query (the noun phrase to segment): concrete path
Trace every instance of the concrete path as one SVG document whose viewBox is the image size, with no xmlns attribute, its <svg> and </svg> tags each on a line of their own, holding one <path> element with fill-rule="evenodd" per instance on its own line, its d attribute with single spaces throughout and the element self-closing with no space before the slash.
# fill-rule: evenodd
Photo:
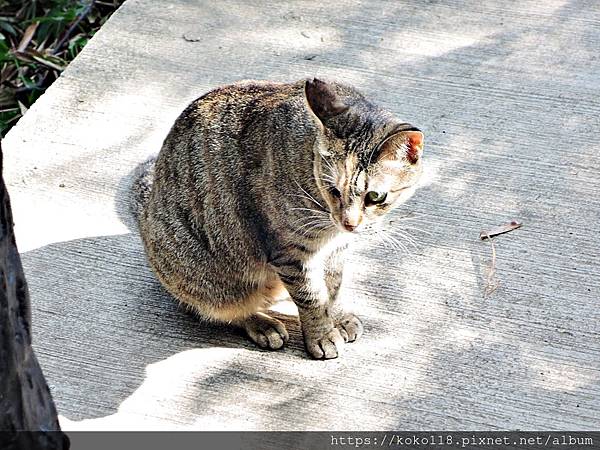
<svg viewBox="0 0 600 450">
<path fill-rule="evenodd" d="M 352 2 L 168 1 L 128 0 L 4 141 L 6 176 L 13 203 L 17 236 L 31 290 L 34 313 L 34 344 L 67 429 L 242 429 L 246 430 L 363 429 L 600 429 L 600 421 L 600 61 L 600 6 L 596 0 L 495 1 Z M 237 331 L 202 325 L 175 305 L 161 289 L 145 263 L 140 240 L 126 212 L 127 183 L 136 164 L 157 151 L 172 122 L 188 102 L 214 86 L 245 78 L 291 80 L 317 75 L 349 81 L 426 132 L 428 177 L 409 207 L 416 215 L 411 234 L 419 246 L 407 254 L 371 242 L 357 248 L 344 294 L 353 299 L 364 320 L 367 334 L 339 359 L 325 362 L 307 360 L 295 317 L 286 318 L 292 341 L 283 352 L 260 352 Z M 493 246 L 479 239 L 480 231 L 516 219 L 524 227 L 495 239 L 495 277 L 489 277 Z"/>
</svg>

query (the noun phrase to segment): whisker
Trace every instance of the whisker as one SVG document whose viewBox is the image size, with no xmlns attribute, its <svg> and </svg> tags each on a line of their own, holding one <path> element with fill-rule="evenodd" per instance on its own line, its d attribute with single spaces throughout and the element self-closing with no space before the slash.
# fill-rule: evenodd
<svg viewBox="0 0 600 450">
<path fill-rule="evenodd" d="M 291 211 L 296 211 L 294 210 L 301 211 L 307 211 L 316 213 L 321 214 L 327 216 L 328 214 L 327 212 L 314 209 L 310 208 L 306 208 L 294 207 L 295 208 L 290 208 Z"/>
<path fill-rule="evenodd" d="M 323 220 L 324 223 L 325 221 L 325 220 L 322 216 L 314 215 L 310 215 L 308 216 L 304 216 L 294 221 L 291 225 L 293 226 L 297 224 L 297 223 L 301 223 L 302 225 L 302 222 L 310 220 Z"/>
<path fill-rule="evenodd" d="M 383 233 L 380 233 L 381 238 L 393 249 L 396 250 L 401 250 L 407 252 L 407 250 L 405 246 L 398 242 L 393 240 L 389 236 L 382 232 Z"/>
<path fill-rule="evenodd" d="M 372 233 L 368 235 L 367 234 L 368 238 L 376 238 L 377 242 L 385 246 L 385 247 L 389 247 L 389 246 L 386 241 L 384 241 L 383 237 L 378 233 Z"/>
<path fill-rule="evenodd" d="M 386 231 L 391 234 L 398 234 L 405 237 L 414 242 L 417 242 L 415 237 L 410 234 L 409 230 L 412 230 L 416 232 L 422 232 L 427 235 L 432 236 L 432 234 L 426 231 L 419 228 L 409 227 L 403 227 L 401 228 L 395 228 L 387 229 Z"/>
<path fill-rule="evenodd" d="M 291 197 L 296 197 L 304 199 L 309 201 L 309 202 L 317 204 L 323 211 L 327 211 L 328 210 L 321 205 L 310 197 L 305 196 L 307 195 L 295 194 L 285 194 L 286 196 Z"/>
<path fill-rule="evenodd" d="M 310 219 L 319 219 L 323 221 L 324 222 L 329 222 L 329 216 L 324 213 L 322 213 L 318 211 L 312 211 L 312 214 L 304 213 L 298 218 L 294 221 L 296 222 L 305 220 Z"/>
<path fill-rule="evenodd" d="M 410 214 L 412 215 L 407 215 L 402 217 L 394 218 L 388 221 L 388 223 L 392 224 L 396 222 L 401 222 L 414 220 L 419 219 L 424 217 L 428 217 L 428 215 L 421 215 L 423 214 L 416 215 Z"/>
<path fill-rule="evenodd" d="M 327 157 L 322 157 L 322 159 L 325 163 L 332 173 L 337 173 L 337 169 L 333 167 L 333 166 L 330 161 L 329 161 Z"/>
<path fill-rule="evenodd" d="M 374 153 L 377 148 L 378 147 L 374 147 L 371 151 L 366 167 L 370 167 L 371 161 Z"/>
<path fill-rule="evenodd" d="M 412 245 L 418 251 L 419 247 L 416 240 L 411 236 L 407 233 L 402 232 L 402 230 L 394 230 L 394 234 L 395 233 L 399 234 L 399 236 L 393 236 L 391 232 L 389 229 L 388 234 L 392 237 L 393 237 L 397 239 L 400 238 L 404 239 L 404 241 Z"/>
<path fill-rule="evenodd" d="M 335 185 L 338 177 L 338 169 L 332 165 L 328 158 L 324 157 L 322 157 L 322 159 L 325 163 L 330 172 L 329 174 L 323 172 L 321 173 L 321 177 L 322 179 L 326 177 L 330 182 L 333 185 Z"/>
<path fill-rule="evenodd" d="M 399 240 L 389 235 L 384 232 L 383 235 L 384 236 L 391 241 L 396 243 L 399 247 L 400 246 L 403 251 L 409 255 L 413 256 L 412 255 L 412 253 L 407 246 L 406 246 Z"/>
<path fill-rule="evenodd" d="M 314 230 L 324 230 L 328 228 L 330 224 L 326 223 L 321 218 L 319 219 L 313 220 L 299 227 L 293 231 L 298 232 L 303 236 L 307 236 L 308 233 Z"/>
<path fill-rule="evenodd" d="M 326 210 L 321 203 L 320 203 L 312 196 L 295 180 L 294 181 L 296 184 L 312 201 L 323 209 Z"/>
<path fill-rule="evenodd" d="M 321 175 L 321 180 L 330 184 L 335 184 L 336 180 L 332 175 L 324 174 Z"/>
<path fill-rule="evenodd" d="M 406 227 L 404 226 L 400 229 L 403 230 L 411 230 L 425 234 L 429 236 L 433 236 L 434 234 L 430 232 L 420 228 L 410 227 Z"/>
</svg>

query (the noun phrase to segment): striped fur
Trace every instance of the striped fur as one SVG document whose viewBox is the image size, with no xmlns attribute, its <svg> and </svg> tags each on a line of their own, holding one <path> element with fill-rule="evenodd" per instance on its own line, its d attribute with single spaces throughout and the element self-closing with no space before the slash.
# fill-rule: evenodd
<svg viewBox="0 0 600 450">
<path fill-rule="evenodd" d="M 236 324 L 244 328 L 258 345 L 273 349 L 282 347 L 287 339 L 285 326 L 264 313 L 276 300 L 288 294 L 298 307 L 307 349 L 314 358 L 331 358 L 337 356 L 344 342 L 356 339 L 363 332 L 360 320 L 344 310 L 337 294 L 342 278 L 344 251 L 352 239 L 379 222 L 386 212 L 408 198 L 421 171 L 420 149 L 411 144 L 410 135 L 419 131 L 371 103 L 352 87 L 316 80 L 304 80 L 289 84 L 251 81 L 220 87 L 202 96 L 187 107 L 173 125 L 156 160 L 142 164 L 134 188 L 134 211 L 138 213 L 140 230 L 149 263 L 161 282 L 175 298 L 194 309 L 203 319 Z M 365 206 L 365 195 L 370 189 L 387 192 L 386 204 Z M 346 230 L 356 224 L 353 233 Z"/>
</svg>

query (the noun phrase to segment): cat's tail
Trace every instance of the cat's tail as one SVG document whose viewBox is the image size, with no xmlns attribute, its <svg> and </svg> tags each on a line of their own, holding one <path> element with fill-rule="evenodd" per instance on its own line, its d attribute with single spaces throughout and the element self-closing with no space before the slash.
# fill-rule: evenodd
<svg viewBox="0 0 600 450">
<path fill-rule="evenodd" d="M 155 155 L 137 166 L 133 173 L 133 179 L 131 187 L 130 204 L 129 203 L 130 211 L 138 223 L 143 210 L 149 199 L 154 178 L 156 159 Z"/>
</svg>

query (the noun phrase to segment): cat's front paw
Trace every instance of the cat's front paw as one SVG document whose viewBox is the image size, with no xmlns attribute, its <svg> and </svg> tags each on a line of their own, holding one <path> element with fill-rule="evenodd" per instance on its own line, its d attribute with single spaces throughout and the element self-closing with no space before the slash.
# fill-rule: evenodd
<svg viewBox="0 0 600 450">
<path fill-rule="evenodd" d="M 305 334 L 305 344 L 308 352 L 314 359 L 330 359 L 337 358 L 342 353 L 344 344 L 344 339 L 341 335 L 339 330 L 334 327 L 323 335 L 319 336 L 309 335 L 311 334 Z"/>
<path fill-rule="evenodd" d="M 345 342 L 352 342 L 356 340 L 362 336 L 364 328 L 361 321 L 358 317 L 351 313 L 345 313 L 340 319 L 336 321 L 335 325 Z"/>
</svg>

